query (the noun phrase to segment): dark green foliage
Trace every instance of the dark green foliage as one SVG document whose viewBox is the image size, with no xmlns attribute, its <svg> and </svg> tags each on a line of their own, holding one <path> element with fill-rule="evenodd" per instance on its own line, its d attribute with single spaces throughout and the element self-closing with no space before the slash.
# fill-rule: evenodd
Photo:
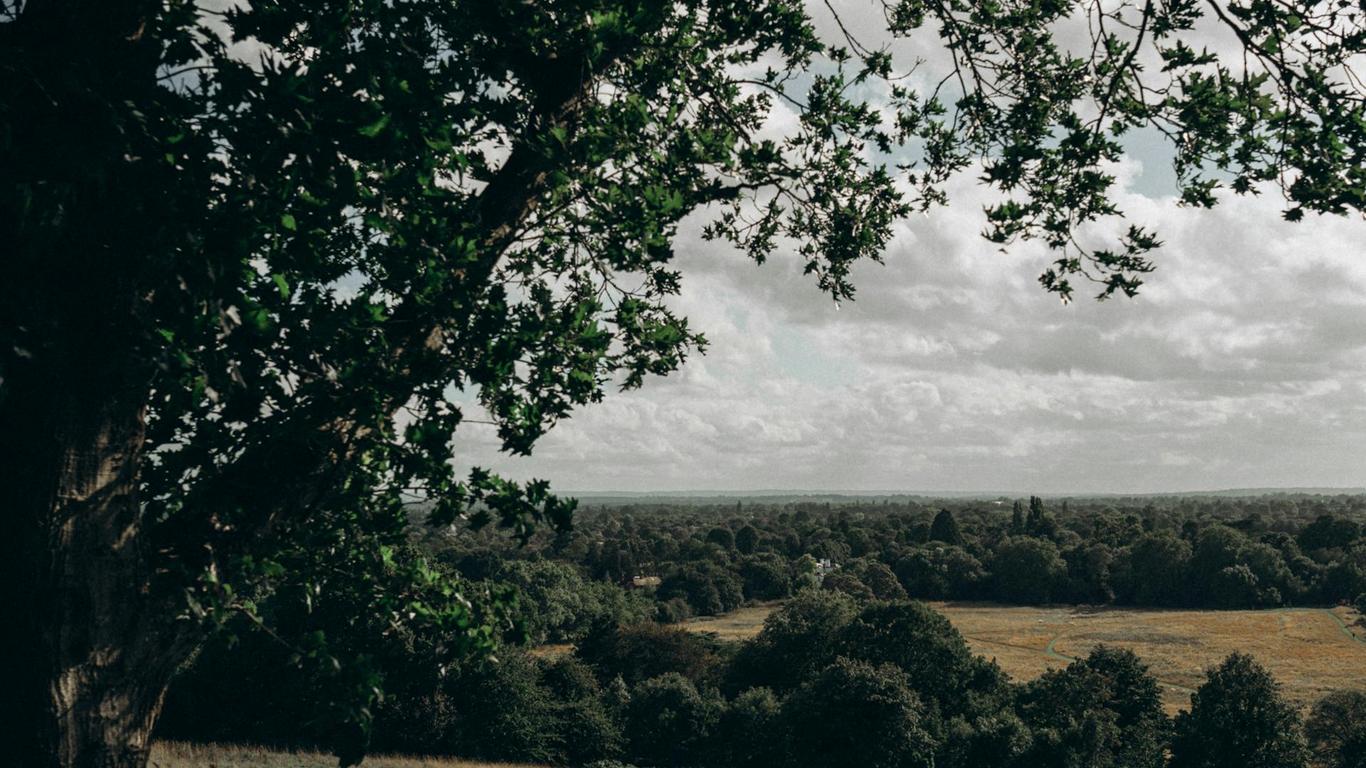
<svg viewBox="0 0 1366 768">
<path fill-rule="evenodd" d="M 855 601 L 843 593 L 824 590 L 804 590 L 767 618 L 760 633 L 741 648 L 733 665 L 733 686 L 738 689 L 763 686 L 784 693 L 798 686 L 832 661 L 837 640 L 858 609 Z"/>
<path fill-rule="evenodd" d="M 1305 733 L 1315 766 L 1319 768 L 1366 768 L 1366 692 L 1356 691 L 1334 691 L 1315 704 L 1305 724 Z"/>
<path fill-rule="evenodd" d="M 1238 531 L 1226 525 L 1216 524 L 1203 528 L 1197 535 L 1194 543 L 1190 565 L 1192 579 L 1198 583 L 1210 585 L 1217 583 L 1219 571 L 1239 564 L 1239 554 L 1247 542 L 1245 536 Z"/>
<path fill-rule="evenodd" d="M 1331 515 L 1322 515 L 1302 529 L 1297 538 L 1300 547 L 1306 551 L 1339 548 L 1361 536 L 1361 525 L 1356 521 L 1338 518 Z"/>
<path fill-rule="evenodd" d="M 930 533 L 930 540 L 952 545 L 963 545 L 963 538 L 952 512 L 946 509 L 936 514 L 931 524 Z"/>
<path fill-rule="evenodd" d="M 1112 583 L 1113 552 L 1107 545 L 1096 543 L 1088 545 L 1079 545 L 1066 550 L 1061 554 L 1067 566 L 1067 585 L 1064 591 L 1067 600 L 1074 603 L 1107 604 L 1113 602 L 1115 598 Z"/>
<path fill-rule="evenodd" d="M 781 765 L 787 750 L 787 732 L 782 721 L 779 700 L 768 688 L 751 688 L 742 692 L 729 703 L 717 727 L 714 737 L 713 759 L 715 764 L 732 768 L 768 768 Z"/>
<path fill-rule="evenodd" d="M 689 765 L 702 762 L 709 738 L 720 720 L 725 703 L 713 694 L 699 692 L 689 680 L 677 674 L 671 673 L 645 680 L 632 689 L 625 716 L 629 741 L 628 754 L 634 762 L 658 767 Z"/>
<path fill-rule="evenodd" d="M 911 597 L 926 599 L 943 599 L 947 598 L 968 599 L 975 597 L 987 578 L 987 573 L 981 562 L 966 550 L 959 547 L 936 547 L 918 549 L 898 560 L 895 569 L 897 577 Z"/>
<path fill-rule="evenodd" d="M 683 564 L 664 578 L 656 594 L 663 600 L 680 597 L 686 600 L 695 614 L 704 615 L 720 614 L 738 607 L 743 602 L 744 596 L 742 582 L 732 571 L 708 561 Z"/>
<path fill-rule="evenodd" d="M 638 593 L 626 591 L 614 584 L 585 578 L 571 565 L 544 560 L 534 561 L 513 560 L 500 564 L 492 577 L 497 582 L 515 587 L 517 591 L 517 604 L 514 615 L 525 629 L 531 642 L 538 644 L 571 642 L 582 637 L 596 623 L 631 624 L 643 621 L 652 613 L 653 607 L 647 599 Z"/>
<path fill-rule="evenodd" d="M 665 626 L 647 622 L 628 626 L 602 624 L 593 628 L 576 648 L 576 655 L 596 670 L 602 679 L 607 680 L 620 676 L 630 684 L 661 675 L 672 673 L 696 682 L 708 679 L 715 673 L 719 650 L 717 642 L 706 637 L 677 627 Z"/>
<path fill-rule="evenodd" d="M 1239 564 L 1225 567 L 1211 575 L 1206 582 L 1212 604 L 1216 607 L 1234 609 L 1256 607 L 1260 602 L 1257 576 L 1245 565 Z"/>
<path fill-rule="evenodd" d="M 1184 602 L 1189 586 L 1191 548 L 1188 543 L 1168 533 L 1145 534 L 1122 554 L 1115 578 L 1118 594 L 1122 601 L 1144 605 L 1175 606 Z"/>
<path fill-rule="evenodd" d="M 540 684 L 538 667 L 529 656 L 513 653 L 465 672 L 449 686 L 456 713 L 454 728 L 446 733 L 442 751 L 488 760 L 550 762 L 559 759 L 561 747 L 557 738 L 557 704 L 550 691 Z"/>
<path fill-rule="evenodd" d="M 744 597 L 753 600 L 773 600 L 788 596 L 792 590 L 789 562 L 781 556 L 773 553 L 763 553 L 744 558 L 741 562 L 739 574 L 743 581 Z"/>
<path fill-rule="evenodd" d="M 624 748 L 624 735 L 620 721 L 606 697 L 592 669 L 574 657 L 564 656 L 542 664 L 541 677 L 543 686 L 549 691 L 555 702 L 553 717 L 555 733 L 562 757 L 556 761 L 574 765 L 619 756 Z"/>
<path fill-rule="evenodd" d="M 693 610 L 686 600 L 679 596 L 658 602 L 655 619 L 658 623 L 667 624 L 675 624 L 684 621 L 693 616 Z"/>
<path fill-rule="evenodd" d="M 1278 685 L 1267 671 L 1249 656 L 1235 653 L 1217 667 L 1208 671 L 1206 680 L 1193 695 L 1190 711 L 1177 714 L 1170 768 L 1301 768 L 1306 765 L 1307 753 L 1298 712 L 1282 698 Z"/>
<path fill-rule="evenodd" d="M 840 592 L 859 600 L 869 600 L 874 599 L 874 593 L 857 575 L 846 569 L 841 569 L 828 574 L 822 580 L 822 589 Z"/>
<path fill-rule="evenodd" d="M 572 765 L 581 765 L 590 761 L 604 759 L 622 754 L 625 747 L 625 736 L 619 721 L 599 698 L 582 698 L 558 703 L 553 714 L 554 720 L 553 726 L 562 756 L 554 762 Z"/>
<path fill-rule="evenodd" d="M 790 747 L 788 765 L 804 768 L 932 768 L 937 744 L 926 728 L 924 708 L 912 688 L 912 679 L 907 673 L 889 663 L 880 666 L 841 658 L 806 683 L 784 702 L 782 711 Z"/>
<path fill-rule="evenodd" d="M 727 550 L 735 549 L 736 543 L 734 534 L 729 528 L 723 527 L 716 527 L 708 531 L 705 538 L 707 542 L 715 544 Z"/>
<path fill-rule="evenodd" d="M 753 554 L 757 549 L 760 539 L 759 531 L 752 525 L 746 524 L 737 530 L 735 534 L 735 548 L 743 554 Z"/>
<path fill-rule="evenodd" d="M 1036 496 L 1031 496 L 1029 500 L 1029 509 L 1024 526 L 1024 531 L 1027 535 L 1051 538 L 1056 532 L 1056 524 L 1044 508 L 1042 499 Z"/>
<path fill-rule="evenodd" d="M 879 600 L 906 600 L 908 595 L 894 573 L 885 564 L 876 561 L 862 560 L 851 564 L 851 568 L 857 572 L 860 579 L 872 593 L 873 597 Z"/>
<path fill-rule="evenodd" d="M 1049 540 L 1027 536 L 1006 539 L 997 546 L 991 564 L 995 587 L 995 592 L 1010 602 L 1033 604 L 1046 603 L 1058 596 L 1065 587 L 1067 564 L 1062 559 L 1056 546 Z"/>
<path fill-rule="evenodd" d="M 967 713 L 973 707 L 975 694 L 994 694 L 1001 680 L 981 659 L 973 656 L 962 637 L 943 615 L 918 601 L 890 602 L 865 605 L 842 629 L 835 647 L 839 655 L 875 664 L 891 663 L 908 673 L 912 688 L 926 704 L 932 704 L 937 712 L 950 716 Z"/>
<path fill-rule="evenodd" d="M 1329 603 L 1347 600 L 1350 596 L 1366 593 L 1366 546 L 1358 544 L 1345 554 L 1343 559 L 1333 561 L 1323 570 L 1319 585 L 1320 599 Z"/>
<path fill-rule="evenodd" d="M 1023 687 L 1018 704 L 1021 716 L 1034 735 L 1024 763 L 1041 768 L 1077 766 L 1092 768 L 1163 768 L 1169 725 L 1163 712 L 1157 683 L 1133 653 L 1101 647 L 1064 669 L 1051 671 Z"/>
</svg>

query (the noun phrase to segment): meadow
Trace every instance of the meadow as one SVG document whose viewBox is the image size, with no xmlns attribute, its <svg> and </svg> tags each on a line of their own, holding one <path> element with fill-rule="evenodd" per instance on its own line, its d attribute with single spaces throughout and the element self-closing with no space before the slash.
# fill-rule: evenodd
<svg viewBox="0 0 1366 768">
<path fill-rule="evenodd" d="M 1164 706 L 1169 713 L 1189 707 L 1189 694 L 1203 681 L 1204 671 L 1236 650 L 1251 654 L 1272 671 L 1289 699 L 1305 710 L 1330 690 L 1366 688 L 1366 629 L 1359 614 L 1349 608 L 1246 610 L 1242 611 L 1164 610 L 1077 606 L 1029 607 L 976 603 L 932 603 L 963 635 L 974 652 L 996 660 L 1014 680 L 1029 680 L 1084 655 L 1101 643 L 1131 649 L 1149 665 L 1162 688 Z M 690 630 L 715 634 L 720 639 L 739 640 L 756 635 L 776 604 L 742 608 L 723 616 L 695 618 L 685 624 Z"/>
</svg>

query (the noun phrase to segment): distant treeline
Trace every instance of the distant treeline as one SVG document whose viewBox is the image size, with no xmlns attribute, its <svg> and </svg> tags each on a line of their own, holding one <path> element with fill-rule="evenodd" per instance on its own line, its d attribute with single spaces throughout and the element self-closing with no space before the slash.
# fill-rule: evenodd
<svg viewBox="0 0 1366 768">
<path fill-rule="evenodd" d="M 589 579 L 630 586 L 636 577 L 657 577 L 661 583 L 651 594 L 664 621 L 725 612 L 747 601 L 781 599 L 806 586 L 822 586 L 865 598 L 992 601 L 1019 604 L 1066 603 L 1230 609 L 1350 603 L 1366 593 L 1366 496 L 1235 498 L 1190 497 L 1048 501 L 1040 499 L 911 503 L 684 506 L 618 506 L 580 511 L 576 531 L 520 549 L 488 536 L 429 536 L 425 546 L 469 577 L 480 579 L 502 573 L 530 588 L 535 579 L 508 573 L 508 558 L 569 563 Z M 555 629 L 537 626 L 538 639 L 554 639 Z"/>
</svg>

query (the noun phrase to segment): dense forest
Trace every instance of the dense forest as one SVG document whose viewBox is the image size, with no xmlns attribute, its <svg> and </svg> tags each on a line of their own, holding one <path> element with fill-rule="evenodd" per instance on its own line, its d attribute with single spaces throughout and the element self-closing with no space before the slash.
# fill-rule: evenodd
<svg viewBox="0 0 1366 768">
<path fill-rule="evenodd" d="M 1171 720 L 1162 709 L 1157 681 L 1134 653 L 1105 647 L 1031 682 L 1013 682 L 992 662 L 972 654 L 960 633 L 920 599 L 1061 602 L 1231 608 L 1366 601 L 1366 497 L 1280 495 L 1243 498 L 1205 497 L 874 501 L 587 506 L 571 532 L 541 534 L 522 546 L 492 533 L 415 526 L 408 542 L 391 553 L 460 577 L 471 595 L 515 594 L 495 659 L 432 672 L 430 663 L 448 638 L 406 632 L 386 615 L 357 611 L 362 599 L 337 589 L 271 620 L 297 637 L 322 632 L 366 651 L 370 663 L 357 672 L 311 664 L 309 650 L 248 626 L 205 648 L 173 684 L 160 730 L 162 737 L 360 749 L 431 753 L 564 765 L 729 766 L 1195 767 L 1361 766 L 1366 752 L 1366 693 L 1333 693 L 1315 706 L 1305 722 L 1256 660 L 1236 653 L 1208 673 L 1189 710 Z M 732 644 L 672 626 L 689 615 L 724 612 L 748 602 L 786 599 L 753 640 Z M 334 685 L 354 685 L 358 673 L 385 687 L 370 734 L 339 728 L 327 713 Z"/>
</svg>

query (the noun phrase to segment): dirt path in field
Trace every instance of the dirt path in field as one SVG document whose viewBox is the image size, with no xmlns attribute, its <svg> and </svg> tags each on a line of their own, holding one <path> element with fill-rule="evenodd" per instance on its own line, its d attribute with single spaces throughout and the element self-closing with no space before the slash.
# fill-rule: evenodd
<svg viewBox="0 0 1366 768">
<path fill-rule="evenodd" d="M 1344 634 L 1352 640 L 1359 644 L 1366 645 L 1366 639 L 1352 631 L 1352 630 L 1345 620 L 1331 609 L 1306 609 L 1309 610 L 1320 610 L 1328 614 L 1330 618 L 1334 621 L 1342 632 Z"/>
</svg>

